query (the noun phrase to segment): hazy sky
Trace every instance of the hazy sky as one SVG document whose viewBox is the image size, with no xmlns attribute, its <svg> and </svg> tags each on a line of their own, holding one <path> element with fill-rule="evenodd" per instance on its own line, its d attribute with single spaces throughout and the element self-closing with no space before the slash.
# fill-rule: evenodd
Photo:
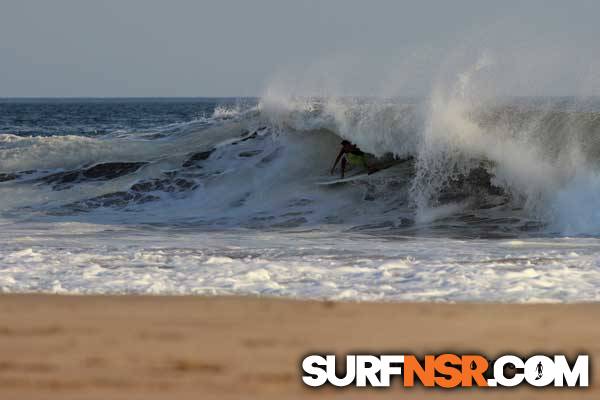
<svg viewBox="0 0 600 400">
<path fill-rule="evenodd" d="M 477 58 L 477 53 L 491 51 L 502 67 L 497 79 L 503 86 L 534 93 L 567 94 L 593 91 L 600 86 L 596 72 L 600 35 L 600 1 L 485 1 L 481 0 L 465 1 L 368 1 L 206 0 L 0 0 L 0 97 L 23 96 L 247 96 L 260 95 L 275 82 L 294 81 L 292 86 L 318 90 L 324 86 L 345 94 L 413 93 L 426 92 L 435 76 L 443 75 L 442 66 L 468 64 Z"/>
</svg>

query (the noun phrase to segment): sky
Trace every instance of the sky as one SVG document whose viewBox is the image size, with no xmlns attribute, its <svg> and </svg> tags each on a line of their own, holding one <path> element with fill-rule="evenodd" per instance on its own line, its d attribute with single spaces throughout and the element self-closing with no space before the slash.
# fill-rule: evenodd
<svg viewBox="0 0 600 400">
<path fill-rule="evenodd" d="M 496 69 L 487 79 L 503 91 L 527 94 L 576 95 L 600 93 L 600 47 L 596 42 L 600 37 L 600 2 L 583 0 L 477 1 L 456 0 L 452 1 L 257 0 L 251 1 L 213 0 L 0 0 L 0 97 L 50 97 L 259 96 L 273 88 L 307 94 L 375 95 L 427 94 L 439 79 L 451 79 L 486 54 L 490 54 Z"/>
</svg>

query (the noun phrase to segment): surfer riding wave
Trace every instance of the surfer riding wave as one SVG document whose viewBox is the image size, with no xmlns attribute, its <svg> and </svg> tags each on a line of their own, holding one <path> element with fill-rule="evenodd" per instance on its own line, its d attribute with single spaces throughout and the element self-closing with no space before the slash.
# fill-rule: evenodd
<svg viewBox="0 0 600 400">
<path fill-rule="evenodd" d="M 354 144 L 345 139 L 341 143 L 341 148 L 330 171 L 333 176 L 337 163 L 341 161 L 341 179 L 345 178 L 344 177 L 347 165 L 366 169 L 370 175 L 378 170 L 374 167 L 369 165 L 367 161 L 367 155 Z"/>
</svg>

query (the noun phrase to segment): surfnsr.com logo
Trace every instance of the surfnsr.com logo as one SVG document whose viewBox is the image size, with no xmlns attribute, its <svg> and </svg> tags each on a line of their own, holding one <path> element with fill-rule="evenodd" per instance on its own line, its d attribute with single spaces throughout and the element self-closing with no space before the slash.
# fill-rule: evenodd
<svg viewBox="0 0 600 400">
<path fill-rule="evenodd" d="M 420 359 L 413 355 L 345 355 L 345 364 L 336 362 L 336 355 L 309 355 L 302 360 L 303 381 L 307 386 L 318 387 L 328 384 L 338 387 L 354 386 L 359 387 L 389 387 L 392 381 L 400 381 L 404 387 L 411 387 L 419 383 L 426 387 L 454 388 L 461 387 L 512 387 L 523 384 L 539 387 L 553 386 L 558 387 L 587 387 L 589 383 L 589 357 L 581 354 L 570 364 L 564 355 L 535 355 L 526 359 L 513 355 L 504 355 L 492 362 L 482 355 L 469 355 L 441 354 L 439 355 L 427 355 Z"/>
</svg>

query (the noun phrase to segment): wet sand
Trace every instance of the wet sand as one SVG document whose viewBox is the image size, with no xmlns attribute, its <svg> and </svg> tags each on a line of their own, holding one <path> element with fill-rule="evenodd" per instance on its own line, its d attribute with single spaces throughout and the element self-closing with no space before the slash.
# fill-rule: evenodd
<svg viewBox="0 0 600 400">
<path fill-rule="evenodd" d="M 446 304 L 402 303 L 339 303 L 239 297 L 187 297 L 0 295 L 0 399 L 299 399 L 308 398 L 377 399 L 381 398 L 434 399 L 599 399 L 600 370 L 593 365 L 600 356 L 600 304 L 558 305 Z M 450 390 L 393 387 L 386 389 L 307 389 L 302 385 L 300 361 L 308 353 L 333 352 L 343 354 L 355 352 L 426 354 L 448 352 L 482 352 L 491 358 L 504 353 L 530 354 L 537 353 L 590 354 L 592 366 L 589 389 L 466 389 Z"/>
</svg>

